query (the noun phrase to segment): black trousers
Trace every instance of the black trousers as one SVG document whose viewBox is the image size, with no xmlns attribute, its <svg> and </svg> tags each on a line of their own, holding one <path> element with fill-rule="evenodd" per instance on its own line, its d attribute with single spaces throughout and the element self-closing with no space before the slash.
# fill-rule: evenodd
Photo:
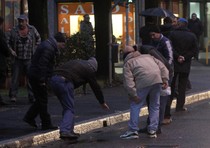
<svg viewBox="0 0 210 148">
<path fill-rule="evenodd" d="M 178 90 L 177 100 L 176 109 L 180 109 L 184 107 L 186 94 L 185 93 L 188 81 L 189 73 L 186 73 L 176 72 L 175 71 L 174 76 L 171 83 L 171 93 L 170 100 L 169 98 L 166 106 L 165 114 L 165 118 L 169 118 L 171 115 L 171 105 L 173 100 L 175 96 L 176 86 L 178 86 L 177 90 Z M 178 78 L 178 82 L 177 80 Z M 177 83 L 179 84 L 176 84 Z"/>
<path fill-rule="evenodd" d="M 51 122 L 50 114 L 48 113 L 48 109 L 47 105 L 48 103 L 48 99 L 47 86 L 42 84 L 38 81 L 33 79 L 29 79 L 29 81 L 31 85 L 33 93 L 34 93 L 35 101 L 31 106 L 27 112 L 25 116 L 25 118 L 29 119 L 30 120 L 34 120 L 39 114 L 41 119 L 42 125 L 43 126 L 47 126 L 52 123 Z"/>
</svg>

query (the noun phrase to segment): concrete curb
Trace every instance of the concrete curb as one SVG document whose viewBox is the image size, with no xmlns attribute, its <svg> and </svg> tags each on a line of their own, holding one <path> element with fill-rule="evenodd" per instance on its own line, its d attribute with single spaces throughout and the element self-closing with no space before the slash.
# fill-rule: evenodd
<svg viewBox="0 0 210 148">
<path fill-rule="evenodd" d="M 22 148 L 26 147 L 35 146 L 53 141 L 58 140 L 59 140 L 59 130 L 54 130 L 56 131 L 52 131 L 45 133 L 36 133 L 12 139 L 3 141 L 0 142 L 0 148 Z M 110 126 L 121 122 L 128 121 L 130 117 L 129 110 L 125 110 L 127 111 L 119 112 L 114 114 L 110 114 L 110 115 L 92 119 L 81 122 L 75 125 L 75 131 L 79 133 L 83 134 L 90 131 L 107 126 Z M 200 101 L 210 98 L 210 91 L 205 91 L 207 92 L 203 92 L 196 94 L 190 95 L 186 97 L 186 105 Z M 147 109 L 147 107 L 144 107 L 141 112 L 140 116 L 146 115 L 148 114 Z M 176 104 L 176 100 L 174 100 L 172 104 L 172 108 L 174 108 Z"/>
</svg>

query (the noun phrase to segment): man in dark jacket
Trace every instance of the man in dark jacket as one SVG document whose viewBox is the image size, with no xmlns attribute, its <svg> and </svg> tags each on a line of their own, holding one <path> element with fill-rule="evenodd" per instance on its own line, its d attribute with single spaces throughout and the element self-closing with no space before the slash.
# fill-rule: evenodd
<svg viewBox="0 0 210 148">
<path fill-rule="evenodd" d="M 2 27 L 4 20 L 1 16 L 0 19 L 0 85 L 1 85 L 5 82 L 7 71 L 7 64 L 6 57 L 10 56 L 9 55 L 9 49 L 7 45 L 6 38 L 4 32 L 2 31 Z M 0 106 L 6 105 L 5 101 L 4 103 L 3 100 L 1 94 L 0 97 Z"/>
<path fill-rule="evenodd" d="M 178 85 L 177 83 L 178 89 L 178 94 L 177 98 L 176 111 L 184 111 L 188 110 L 184 107 L 185 101 L 185 93 L 189 75 L 190 73 L 191 61 L 192 57 L 196 54 L 196 51 L 198 47 L 196 40 L 197 40 L 195 35 L 192 32 L 191 33 L 187 27 L 188 22 L 185 18 L 180 18 L 178 21 L 178 25 L 179 27 L 172 32 L 171 31 L 170 38 L 174 51 L 173 50 L 174 60 L 174 76 L 172 80 L 171 86 L 171 90 L 172 89 L 170 102 L 166 108 L 166 112 L 165 117 L 168 116 L 169 119 L 170 117 L 170 108 L 173 97 L 174 99 L 176 82 L 176 81 L 178 77 Z"/>
<path fill-rule="evenodd" d="M 191 17 L 192 18 L 188 20 L 188 26 L 189 30 L 195 34 L 197 39 L 198 45 L 199 47 L 200 37 L 203 32 L 203 25 L 199 18 L 197 18 L 197 14 L 196 13 L 192 13 Z M 198 47 L 195 57 L 195 59 L 198 59 L 199 49 Z"/>
<path fill-rule="evenodd" d="M 36 50 L 32 59 L 31 66 L 30 66 L 28 75 L 30 84 L 31 84 L 33 93 L 35 97 L 35 101 L 29 109 L 26 114 L 23 120 L 29 124 L 30 125 L 37 128 L 37 123 L 36 125 L 35 119 L 39 114 L 41 119 L 42 125 L 42 130 L 53 129 L 57 128 L 52 125 L 50 115 L 48 112 L 47 105 L 48 100 L 47 95 L 47 87 L 46 85 L 53 72 L 54 67 L 56 58 L 60 53 L 61 51 L 65 46 L 65 38 L 62 33 L 58 32 L 60 33 L 55 34 L 55 36 L 48 39 L 44 41 L 40 44 Z"/>
<path fill-rule="evenodd" d="M 96 58 L 92 57 L 88 59 L 90 60 L 71 60 L 63 65 L 56 69 L 50 81 L 50 84 L 53 91 L 60 101 L 62 106 L 63 106 L 63 118 L 60 125 L 60 138 L 65 139 L 65 138 L 70 139 L 70 140 L 79 138 L 79 134 L 74 133 L 74 89 L 75 89 L 84 84 L 89 83 L 89 84 L 93 91 L 102 108 L 105 109 L 109 109 L 108 105 L 105 103 L 103 94 L 99 85 L 96 80 L 95 75 L 96 70 L 97 72 L 97 63 Z"/>
</svg>

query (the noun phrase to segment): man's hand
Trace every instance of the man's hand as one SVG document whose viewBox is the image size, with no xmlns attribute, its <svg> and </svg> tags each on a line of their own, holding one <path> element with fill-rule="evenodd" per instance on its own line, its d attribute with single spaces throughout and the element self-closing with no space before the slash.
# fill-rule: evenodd
<svg viewBox="0 0 210 148">
<path fill-rule="evenodd" d="M 137 96 L 130 98 L 129 99 L 137 104 L 141 103 L 140 102 L 140 98 Z"/>
<path fill-rule="evenodd" d="M 100 105 L 102 106 L 101 107 L 106 110 L 109 110 L 109 106 L 105 103 L 104 103 Z"/>
<path fill-rule="evenodd" d="M 168 87 L 168 82 L 167 81 L 162 83 L 162 88 L 165 89 Z"/>
<path fill-rule="evenodd" d="M 178 58 L 178 62 L 181 63 L 182 63 L 186 60 L 185 59 L 183 56 L 179 56 Z"/>
<path fill-rule="evenodd" d="M 11 54 L 16 57 L 17 57 L 17 55 L 15 51 L 11 49 L 10 50 Z"/>
</svg>

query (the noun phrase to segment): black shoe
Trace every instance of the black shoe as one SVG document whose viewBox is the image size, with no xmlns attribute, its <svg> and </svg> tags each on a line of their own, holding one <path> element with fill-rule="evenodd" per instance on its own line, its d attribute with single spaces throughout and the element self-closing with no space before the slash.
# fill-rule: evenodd
<svg viewBox="0 0 210 148">
<path fill-rule="evenodd" d="M 147 126 L 141 129 L 139 129 L 138 133 L 147 133 Z"/>
<path fill-rule="evenodd" d="M 40 129 L 45 130 L 57 130 L 59 128 L 56 126 L 52 126 L 54 125 L 50 124 L 46 126 L 42 126 L 42 128 Z"/>
<path fill-rule="evenodd" d="M 183 108 L 185 107 L 181 108 L 176 108 L 176 112 L 182 112 L 187 111 L 187 108 Z"/>
<path fill-rule="evenodd" d="M 73 132 L 69 133 L 63 133 L 65 132 L 61 133 L 63 132 L 60 133 L 60 138 L 63 139 L 77 139 L 81 136 L 79 135 L 81 134 Z"/>
<path fill-rule="evenodd" d="M 28 119 L 24 117 L 23 120 L 23 121 L 27 123 L 31 126 L 37 128 L 38 128 L 38 127 L 35 120 L 28 120 Z"/>
</svg>

